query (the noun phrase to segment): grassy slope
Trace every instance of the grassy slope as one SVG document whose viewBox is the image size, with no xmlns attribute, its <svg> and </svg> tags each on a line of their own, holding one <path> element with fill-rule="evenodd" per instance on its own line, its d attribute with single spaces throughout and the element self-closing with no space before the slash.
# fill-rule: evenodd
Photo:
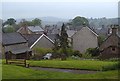
<svg viewBox="0 0 120 81">
<path fill-rule="evenodd" d="M 60 72 L 42 71 L 38 71 L 27 68 L 22 67 L 18 66 L 10 65 L 3 65 L 3 79 L 84 79 L 82 78 L 87 79 L 97 79 L 101 78 L 102 79 L 106 79 L 104 78 L 108 79 L 113 78 L 111 79 L 118 78 L 117 75 L 118 77 L 118 72 L 117 70 L 102 72 L 94 74 L 78 74 L 66 73 Z"/>
<path fill-rule="evenodd" d="M 94 61 L 90 60 L 69 60 L 65 61 L 55 60 L 44 60 L 42 61 L 29 61 L 30 65 L 31 66 L 35 66 L 48 67 L 63 68 L 72 68 L 81 69 L 96 70 L 101 70 L 103 66 L 107 66 L 110 65 L 108 66 L 112 65 L 111 66 L 116 63 L 118 62 L 114 62 L 102 61 L 96 61 L 92 60 Z"/>
</svg>

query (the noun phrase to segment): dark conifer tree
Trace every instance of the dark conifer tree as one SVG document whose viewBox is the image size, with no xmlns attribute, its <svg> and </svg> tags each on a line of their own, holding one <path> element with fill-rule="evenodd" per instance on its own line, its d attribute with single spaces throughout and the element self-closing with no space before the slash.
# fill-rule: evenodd
<svg viewBox="0 0 120 81">
<path fill-rule="evenodd" d="M 67 52 L 68 44 L 68 37 L 64 23 L 63 24 L 61 29 L 60 40 L 60 46 L 64 55 L 67 56 Z"/>
</svg>

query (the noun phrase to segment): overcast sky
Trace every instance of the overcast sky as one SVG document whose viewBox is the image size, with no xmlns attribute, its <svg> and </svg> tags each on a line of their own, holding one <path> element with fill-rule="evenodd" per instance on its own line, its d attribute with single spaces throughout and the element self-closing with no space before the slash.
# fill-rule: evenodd
<svg viewBox="0 0 120 81">
<path fill-rule="evenodd" d="M 113 18 L 118 16 L 118 0 L 89 0 L 89 2 L 86 0 L 56 0 L 57 1 L 53 0 L 50 1 L 46 0 L 41 1 L 35 0 L 22 0 L 18 1 L 13 0 L 9 0 L 9 3 L 8 0 L 2 0 L 2 5 L 1 7 L 0 5 L 0 9 L 2 6 L 2 15 L 0 13 L 0 17 L 1 19 L 1 15 L 3 19 L 7 19 L 11 17 L 16 19 L 19 18 L 31 18 L 42 17 L 51 16 L 61 18 L 69 19 L 74 18 L 74 17 L 80 15 L 78 16 L 83 16 L 89 18 L 91 17 L 96 18 L 104 17 Z M 1 3 L 0 4 L 1 5 Z"/>
</svg>

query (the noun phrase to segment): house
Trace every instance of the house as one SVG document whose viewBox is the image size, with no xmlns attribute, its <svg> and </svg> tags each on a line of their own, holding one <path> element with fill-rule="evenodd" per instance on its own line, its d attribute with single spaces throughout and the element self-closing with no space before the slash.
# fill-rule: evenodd
<svg viewBox="0 0 120 81">
<path fill-rule="evenodd" d="M 39 26 L 29 26 L 27 27 L 21 27 L 17 32 L 21 33 L 22 34 L 43 34 L 44 32 L 44 30 Z"/>
<path fill-rule="evenodd" d="M 85 53 L 86 49 L 91 48 L 99 47 L 98 46 L 98 39 L 97 38 L 98 36 L 93 30 L 86 26 L 84 26 L 72 36 L 72 46 L 74 50 L 77 50 L 81 52 L 81 53 Z"/>
<path fill-rule="evenodd" d="M 30 49 L 33 49 L 37 47 L 44 48 L 53 48 L 54 46 L 54 41 L 44 34 L 23 34 L 23 35 L 28 42 L 28 47 L 29 45 Z"/>
<path fill-rule="evenodd" d="M 116 26 L 112 26 L 112 32 L 105 40 L 100 47 L 101 48 L 99 48 L 101 53 L 100 54 L 100 58 L 103 59 L 116 58 L 117 56 L 117 59 L 120 54 L 120 35 L 118 35 L 118 30 Z"/>
<path fill-rule="evenodd" d="M 10 59 L 29 59 L 30 55 L 31 55 L 31 51 L 28 46 L 28 44 L 25 38 L 19 33 L 15 33 L 17 32 L 13 33 L 3 33 L 2 36 L 2 48 L 3 52 L 2 50 L 3 54 L 5 54 L 5 58 Z M 11 54 L 7 54 L 10 53 L 11 52 Z"/>
</svg>

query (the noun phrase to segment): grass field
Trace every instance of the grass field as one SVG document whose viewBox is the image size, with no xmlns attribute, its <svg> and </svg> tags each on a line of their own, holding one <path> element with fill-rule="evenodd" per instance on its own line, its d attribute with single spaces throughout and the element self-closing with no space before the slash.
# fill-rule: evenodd
<svg viewBox="0 0 120 81">
<path fill-rule="evenodd" d="M 2 60 L 0 58 L 0 80 L 2 80 Z"/>
<path fill-rule="evenodd" d="M 3 77 L 1 78 L 6 79 L 117 79 L 118 77 L 118 72 L 117 70 L 109 71 L 101 72 L 94 74 L 81 74 L 65 73 L 61 72 L 45 71 L 41 71 L 43 70 L 38 71 L 27 68 L 21 67 L 22 66 L 8 65 L 3 65 Z"/>
<path fill-rule="evenodd" d="M 92 70 L 98 70 L 98 71 L 102 70 L 103 67 L 108 66 L 112 66 L 118 62 L 105 61 L 101 61 L 89 60 L 68 60 L 64 61 L 56 60 L 42 60 L 40 61 L 28 61 L 30 64 L 30 66 L 35 66 L 46 67 L 61 68 L 66 68 L 77 69 Z"/>
<path fill-rule="evenodd" d="M 5 62 L 5 60 L 3 60 L 2 71 L 3 75 L 2 73 L 2 78 L 5 79 L 117 79 L 118 77 L 118 70 L 102 71 L 99 72 L 94 74 L 80 74 L 66 73 L 62 72 L 48 71 L 38 70 L 34 70 L 29 68 L 25 68 L 20 66 L 12 65 L 7 65 L 3 62 Z M 30 64 L 30 66 L 36 66 L 45 67 L 62 68 L 66 68 L 79 69 L 96 70 L 100 70 L 103 68 L 101 67 L 107 66 L 111 66 L 117 63 L 117 62 L 106 61 L 102 61 L 86 60 L 68 60 L 64 61 L 56 60 L 49 60 L 33 61 L 32 60 L 27 62 L 31 63 Z"/>
</svg>

